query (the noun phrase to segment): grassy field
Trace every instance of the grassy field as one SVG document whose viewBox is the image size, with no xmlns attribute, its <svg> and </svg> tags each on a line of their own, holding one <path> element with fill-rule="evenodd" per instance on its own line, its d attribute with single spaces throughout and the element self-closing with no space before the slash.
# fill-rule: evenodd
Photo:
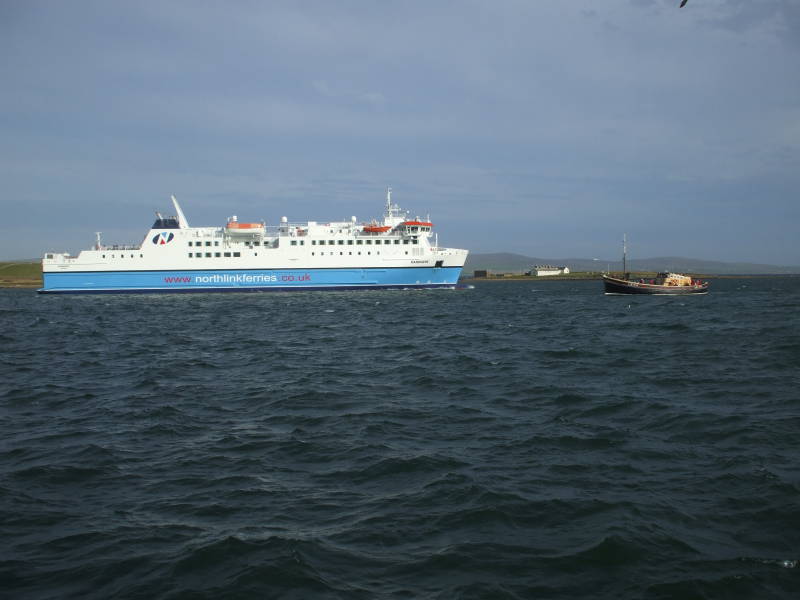
<svg viewBox="0 0 800 600">
<path fill-rule="evenodd" d="M 37 262 L 0 262 L 0 287 L 40 287 L 42 284 L 41 263 Z"/>
<path fill-rule="evenodd" d="M 597 272 L 572 272 L 564 275 L 540 276 L 534 276 L 518 274 L 505 274 L 495 275 L 491 274 L 485 278 L 476 278 L 462 275 L 461 281 L 503 281 L 516 280 L 537 281 L 560 280 L 598 280 L 602 278 L 603 273 Z M 651 279 L 657 276 L 657 272 L 641 271 L 630 272 L 630 278 L 634 280 L 643 279 Z M 621 272 L 610 272 L 611 277 L 621 278 L 625 275 Z M 706 275 L 691 274 L 692 276 L 701 277 L 709 277 Z M 683 273 L 689 275 L 691 273 Z"/>
<path fill-rule="evenodd" d="M 519 274 L 491 274 L 485 278 L 474 278 L 470 276 L 466 276 L 462 274 L 461 280 L 495 281 L 519 280 L 534 281 L 557 280 L 574 280 L 601 279 L 603 273 L 595 272 L 570 272 L 572 273 L 562 275 L 540 276 L 534 276 Z M 637 278 L 645 276 L 636 274 Z M 651 273 L 650 277 L 654 276 Z"/>
</svg>

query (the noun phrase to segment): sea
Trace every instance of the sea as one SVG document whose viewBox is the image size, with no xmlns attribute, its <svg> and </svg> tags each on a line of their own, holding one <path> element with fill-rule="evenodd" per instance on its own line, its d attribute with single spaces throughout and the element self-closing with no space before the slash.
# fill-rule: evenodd
<svg viewBox="0 0 800 600">
<path fill-rule="evenodd" d="M 33 290 L 0 290 L 0 597 L 12 599 L 251 599 L 799 598 L 800 580 L 800 277 L 713 279 L 708 296 L 604 296 L 600 281 L 484 281 L 457 290 L 160 295 L 37 296 Z"/>
</svg>

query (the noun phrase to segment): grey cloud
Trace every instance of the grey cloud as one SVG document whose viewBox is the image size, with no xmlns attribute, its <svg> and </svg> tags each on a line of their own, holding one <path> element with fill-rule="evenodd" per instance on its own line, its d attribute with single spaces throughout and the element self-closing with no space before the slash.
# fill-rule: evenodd
<svg viewBox="0 0 800 600">
<path fill-rule="evenodd" d="M 723 249 L 702 221 L 717 211 L 733 211 L 727 200 L 741 188 L 753 189 L 753 199 L 738 195 L 735 212 L 725 213 L 732 230 L 743 230 L 764 205 L 791 211 L 785 191 L 800 183 L 796 170 L 800 149 L 800 82 L 795 67 L 798 2 L 695 0 L 679 11 L 672 0 L 541 2 L 514 0 L 494 4 L 476 1 L 453 3 L 322 2 L 227 4 L 194 2 L 70 3 L 28 2 L 13 20 L 2 23 L 0 112 L 5 118 L 0 147 L 0 176 L 9 194 L 0 203 L 4 216 L 27 219 L 20 206 L 36 206 L 37 218 L 56 218 L 68 235 L 83 239 L 92 212 L 112 206 L 134 224 L 171 192 L 183 200 L 197 222 L 214 222 L 228 211 L 252 210 L 268 220 L 291 205 L 296 218 L 340 218 L 341 207 L 366 215 L 389 183 L 409 208 L 435 215 L 445 239 L 478 250 L 526 249 L 526 244 L 548 244 L 550 255 L 567 255 L 578 240 L 569 231 L 595 231 L 579 238 L 582 245 L 601 244 L 604 234 L 625 224 L 647 227 L 650 220 L 671 215 L 699 234 L 696 253 L 711 258 L 725 252 L 749 252 L 740 258 L 771 261 L 768 244 Z M 7 255 L 24 243 L 36 255 L 39 242 L 3 228 L 0 253 Z M 790 222 L 785 217 L 759 221 L 763 239 L 787 236 Z M 482 228 L 485 221 L 520 224 L 518 234 L 500 235 Z M 654 252 L 674 253 L 669 240 L 652 237 Z M 73 207 L 81 207 L 82 219 L 69 217 Z"/>
</svg>

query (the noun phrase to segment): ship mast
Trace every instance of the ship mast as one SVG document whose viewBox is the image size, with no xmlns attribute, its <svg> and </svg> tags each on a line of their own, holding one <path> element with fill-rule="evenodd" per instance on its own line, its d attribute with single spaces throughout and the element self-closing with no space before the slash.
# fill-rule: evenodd
<svg viewBox="0 0 800 600">
<path fill-rule="evenodd" d="M 391 195 L 392 189 L 387 187 L 386 204 L 386 210 L 384 216 L 384 224 L 393 227 L 399 224 L 405 217 L 402 213 L 398 205 L 392 204 Z"/>
<path fill-rule="evenodd" d="M 397 206 L 393 206 L 391 200 L 391 194 L 392 190 L 390 186 L 387 189 L 386 202 L 385 221 L 393 218 L 397 216 L 398 208 Z M 391 224 L 394 225 L 394 223 Z"/>
</svg>

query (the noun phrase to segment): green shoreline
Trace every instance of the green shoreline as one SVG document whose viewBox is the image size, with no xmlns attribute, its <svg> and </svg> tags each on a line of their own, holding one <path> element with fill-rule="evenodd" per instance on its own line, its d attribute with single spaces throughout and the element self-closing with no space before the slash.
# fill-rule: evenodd
<svg viewBox="0 0 800 600">
<path fill-rule="evenodd" d="M 516 281 L 560 281 L 583 280 L 601 280 L 604 274 L 589 274 L 580 272 L 576 274 L 552 276 L 506 275 L 483 277 L 463 277 L 459 278 L 460 283 Z M 783 278 L 800 277 L 800 274 L 702 274 L 685 272 L 684 274 L 697 279 L 735 279 L 758 278 Z M 630 272 L 630 279 L 651 279 L 657 275 L 653 272 Z M 624 275 L 620 272 L 612 272 L 611 276 L 620 278 Z"/>
<path fill-rule="evenodd" d="M 30 288 L 41 287 L 43 283 L 42 278 L 41 262 L 0 262 L 0 287 L 7 288 Z"/>
</svg>

